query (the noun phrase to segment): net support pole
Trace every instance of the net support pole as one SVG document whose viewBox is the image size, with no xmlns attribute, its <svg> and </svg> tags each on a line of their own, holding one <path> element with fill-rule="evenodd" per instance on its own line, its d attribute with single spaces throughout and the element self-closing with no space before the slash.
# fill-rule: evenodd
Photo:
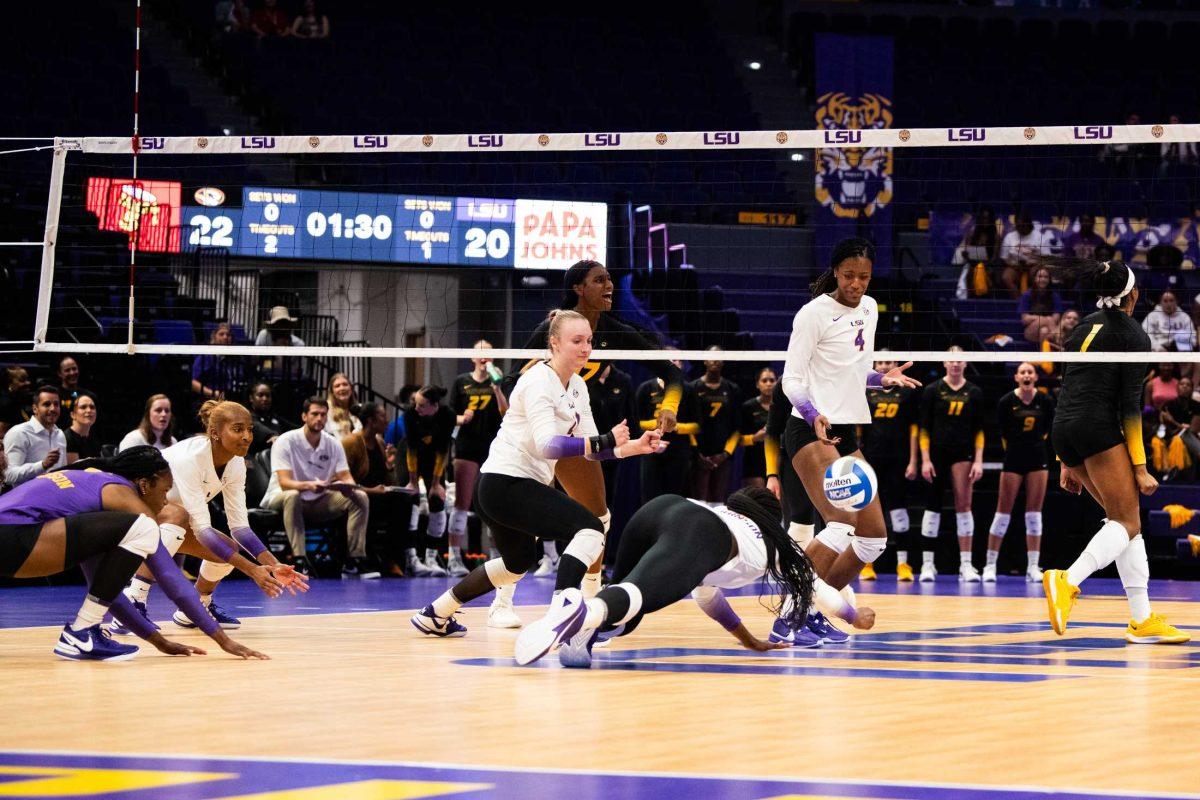
<svg viewBox="0 0 1200 800">
<path fill-rule="evenodd" d="M 48 195 L 46 220 L 42 245 L 42 257 L 39 290 L 35 316 L 34 337 L 35 346 L 46 342 L 48 333 L 48 322 L 54 278 L 56 247 L 60 216 L 67 150 L 60 142 L 56 141 L 56 145 L 54 149 Z"/>
</svg>

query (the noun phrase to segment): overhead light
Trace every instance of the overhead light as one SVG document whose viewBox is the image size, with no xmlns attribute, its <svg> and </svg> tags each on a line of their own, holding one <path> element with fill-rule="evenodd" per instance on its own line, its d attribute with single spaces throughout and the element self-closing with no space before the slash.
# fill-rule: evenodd
<svg viewBox="0 0 1200 800">
<path fill-rule="evenodd" d="M 232 134 L 232 132 L 230 128 L 226 127 L 222 128 L 223 134 L 227 136 Z"/>
<path fill-rule="evenodd" d="M 799 152 L 795 152 L 791 154 L 790 159 L 795 162 L 801 162 L 805 160 L 804 154 Z"/>
<path fill-rule="evenodd" d="M 761 69 L 762 64 L 758 61 L 750 61 L 745 65 L 751 70 L 757 71 Z"/>
</svg>

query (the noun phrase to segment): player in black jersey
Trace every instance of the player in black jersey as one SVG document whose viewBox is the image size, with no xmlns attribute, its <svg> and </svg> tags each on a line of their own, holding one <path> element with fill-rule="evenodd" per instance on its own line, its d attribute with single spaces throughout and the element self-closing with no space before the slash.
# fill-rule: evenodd
<svg viewBox="0 0 1200 800">
<path fill-rule="evenodd" d="M 506 409 L 504 397 L 496 387 L 501 374 L 492 365 L 489 357 L 472 357 L 473 371 L 458 375 L 451 388 L 448 400 L 449 407 L 455 413 L 458 430 L 454 440 L 454 467 L 455 503 L 449 519 L 450 556 L 448 565 L 451 575 L 466 575 L 466 567 L 462 560 L 462 550 L 466 547 L 468 522 L 480 466 L 486 459 L 491 443 L 500 427 L 502 415 Z M 486 340 L 481 339 L 472 346 L 478 349 L 491 349 L 492 345 Z M 489 626 L 504 620 L 493 620 L 490 614 Z"/>
<path fill-rule="evenodd" d="M 446 391 L 438 386 L 426 385 L 412 395 L 412 407 L 405 410 L 404 417 L 407 465 L 410 477 L 409 487 L 414 493 L 419 492 L 419 480 L 424 482 L 429 513 L 424 564 L 413 564 L 415 553 L 407 557 L 409 574 L 446 576 L 448 572 L 437 563 L 437 555 L 442 546 L 447 524 L 445 508 L 446 493 L 443 477 L 449 454 L 452 436 L 456 423 L 456 416 L 450 408 L 440 403 Z M 415 507 L 409 528 L 414 537 L 417 526 L 417 511 Z"/>
<path fill-rule="evenodd" d="M 782 388 L 781 383 L 777 382 L 773 391 L 764 440 L 764 458 L 767 475 L 767 486 L 783 503 L 790 536 L 804 548 L 815 536 L 815 510 L 803 485 L 791 462 L 783 451 L 783 440 L 792 407 Z"/>
<path fill-rule="evenodd" d="M 1026 362 L 1019 365 L 1015 373 L 1016 389 L 1004 395 L 997 404 L 997 416 L 1005 452 L 996 511 L 989 529 L 987 560 L 981 577 L 984 583 L 996 582 L 997 561 L 1002 540 L 1007 531 L 1018 491 L 1024 483 L 1026 499 L 1025 524 L 1028 558 L 1026 577 L 1029 582 L 1041 582 L 1042 572 L 1039 566 L 1042 530 L 1042 509 L 1048 477 L 1048 457 L 1046 444 L 1054 412 L 1055 402 L 1049 395 L 1037 389 L 1037 371 L 1033 364 Z"/>
<path fill-rule="evenodd" d="M 959 576 L 963 582 L 980 582 L 980 576 L 970 560 L 974 527 L 971 505 L 973 484 L 982 476 L 982 456 L 984 445 L 983 418 L 983 396 L 980 387 L 965 380 L 965 361 L 945 361 L 946 376 L 926 387 L 921 396 L 919 439 L 922 461 L 921 474 L 927 485 L 926 500 L 921 533 L 927 540 L 919 581 L 932 583 L 937 573 L 934 562 L 944 492 L 947 486 L 952 487 L 960 555 Z M 950 347 L 950 352 L 962 352 L 962 347 Z"/>
<path fill-rule="evenodd" d="M 743 448 L 743 464 L 742 487 L 766 488 L 767 474 L 765 455 L 766 429 L 777 379 L 775 371 L 769 367 L 762 367 L 755 378 L 758 395 L 745 401 L 739 409 L 739 421 L 740 443 Z"/>
<path fill-rule="evenodd" d="M 740 437 L 738 430 L 738 413 L 742 395 L 737 385 L 722 376 L 723 362 L 715 359 L 705 361 L 705 375 L 690 384 L 697 397 L 700 427 L 691 478 L 690 497 L 709 503 L 723 503 L 729 492 L 730 460 L 737 447 Z M 719 352 L 721 348 L 714 346 L 709 348 L 709 352 Z"/>
<path fill-rule="evenodd" d="M 593 354 L 581 374 L 587 384 L 597 425 L 609 425 L 598 414 L 602 409 L 598 406 L 596 384 L 608 361 L 602 354 L 607 350 L 656 350 L 660 348 L 641 333 L 612 314 L 614 284 L 606 267 L 597 261 L 583 260 L 571 265 L 564 277 L 564 296 L 559 308 L 573 310 L 586 317 L 593 329 Z M 555 477 L 567 494 L 599 517 L 607 534 L 611 520 L 606 497 L 604 477 L 599 462 L 582 459 L 562 459 L 556 464 Z M 683 386 L 683 375 L 679 368 L 667 360 L 641 362 L 657 377 L 664 381 L 666 389 L 659 418 L 660 430 L 666 434 L 674 430 Z M 547 318 L 533 333 L 525 346 L 529 349 L 545 349 L 550 322 Z M 601 563 L 597 562 L 584 581 L 583 594 L 589 598 L 599 591 Z M 529 362 L 522 370 L 527 369 L 533 362 Z M 613 420 L 611 427 L 621 420 Z"/>
<path fill-rule="evenodd" d="M 696 449 L 696 438 L 700 432 L 698 399 L 691 384 L 685 384 L 678 408 L 676 429 L 662 437 L 662 442 L 668 444 L 665 451 L 649 455 L 640 462 L 641 496 L 643 504 L 663 494 L 684 495 Z M 658 429 L 668 390 L 661 379 L 651 378 L 638 387 L 636 401 L 640 428 L 644 431 Z"/>
<path fill-rule="evenodd" d="M 1050 439 L 1062 464 L 1060 483 L 1063 489 L 1078 494 L 1084 487 L 1103 508 L 1107 519 L 1069 570 L 1047 570 L 1043 577 L 1052 628 L 1062 635 L 1083 580 L 1115 561 L 1130 606 L 1131 620 L 1124 637 L 1133 643 L 1179 643 L 1191 638 L 1152 612 L 1148 595 L 1149 566 L 1141 531 L 1139 492 L 1150 496 L 1159 484 L 1147 470 L 1142 430 L 1142 387 L 1146 370 L 1146 362 L 1105 360 L 1102 353 L 1145 353 L 1151 351 L 1149 337 L 1131 316 L 1139 295 L 1133 271 L 1123 262 L 1044 256 L 1055 277 L 1080 279 L 1098 293 L 1098 311 L 1084 318 L 1068 338 L 1063 351 L 1096 354 L 1095 359 L 1067 364 Z"/>
<path fill-rule="evenodd" d="M 917 421 L 918 394 L 915 389 L 905 387 L 867 388 L 866 393 L 871 416 L 871 425 L 861 426 L 860 440 L 864 456 L 873 467 L 879 482 L 879 496 L 888 516 L 893 543 L 897 552 L 897 580 L 911 582 L 914 576 L 908 561 L 910 523 L 908 513 L 908 481 L 916 480 L 919 464 Z M 874 361 L 873 368 L 878 372 L 885 373 L 899 366 L 895 361 Z M 860 580 L 875 580 L 876 574 L 872 564 L 867 564 L 860 574 Z"/>
</svg>

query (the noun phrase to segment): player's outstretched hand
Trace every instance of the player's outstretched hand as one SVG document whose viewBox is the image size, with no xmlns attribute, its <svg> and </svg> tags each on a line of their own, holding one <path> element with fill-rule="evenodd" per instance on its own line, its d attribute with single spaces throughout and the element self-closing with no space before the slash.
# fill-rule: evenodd
<svg viewBox="0 0 1200 800">
<path fill-rule="evenodd" d="M 677 423 L 677 416 L 675 411 L 664 408 L 659 413 L 658 423 L 657 427 L 660 433 L 669 433 L 675 430 Z"/>
<path fill-rule="evenodd" d="M 813 421 L 814 432 L 818 440 L 827 445 L 834 446 L 841 441 L 841 437 L 830 437 L 829 432 L 832 426 L 828 420 L 824 415 L 820 415 Z"/>
<path fill-rule="evenodd" d="M 279 584 L 291 594 L 304 593 L 309 590 L 308 577 L 296 571 L 292 565 L 279 563 L 268 567 L 272 575 Z"/>
<path fill-rule="evenodd" d="M 270 598 L 276 598 L 282 594 L 284 587 L 282 583 L 272 573 L 272 568 L 265 566 L 257 566 L 248 573 L 261 590 Z"/>
<path fill-rule="evenodd" d="M 626 457 L 638 455 L 646 455 L 664 452 L 668 443 L 662 441 L 661 433 L 656 430 L 645 431 L 637 440 L 631 440 L 622 446 L 620 457 Z"/>
<path fill-rule="evenodd" d="M 883 386 L 888 387 L 895 386 L 913 388 L 917 388 L 923 386 L 920 382 L 904 374 L 905 371 L 913 365 L 913 361 L 908 362 L 885 373 L 882 379 Z"/>
<path fill-rule="evenodd" d="M 206 655 L 206 651 L 200 648 L 172 641 L 165 638 L 159 632 L 155 632 L 148 641 L 156 647 L 161 652 L 167 655 L 173 655 L 189 656 L 194 655 Z"/>
<path fill-rule="evenodd" d="M 622 445 L 629 441 L 630 437 L 630 433 L 626 419 L 622 419 L 619 423 L 612 428 L 610 432 L 615 438 L 614 447 Z"/>
<path fill-rule="evenodd" d="M 787 642 L 773 642 L 760 640 L 747 630 L 743 624 L 732 632 L 741 645 L 747 649 L 759 652 L 765 652 L 780 649 L 785 649 L 791 645 Z"/>
<path fill-rule="evenodd" d="M 222 649 L 226 652 L 236 657 L 248 660 L 270 660 L 268 656 L 260 652 L 254 650 L 226 636 L 219 643 Z"/>
</svg>

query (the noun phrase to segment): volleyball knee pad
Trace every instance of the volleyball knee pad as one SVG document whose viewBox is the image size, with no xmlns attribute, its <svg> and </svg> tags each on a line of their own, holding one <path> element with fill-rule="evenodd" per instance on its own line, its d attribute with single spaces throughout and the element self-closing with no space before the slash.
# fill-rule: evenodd
<svg viewBox="0 0 1200 800">
<path fill-rule="evenodd" d="M 225 563 L 218 563 L 205 560 L 202 563 L 199 572 L 200 578 L 213 583 L 216 583 L 227 577 L 234 568 L 231 564 Z"/>
<path fill-rule="evenodd" d="M 1007 532 L 1011 519 L 1011 515 L 997 512 L 994 516 L 989 528 L 989 534 L 998 538 L 1003 538 Z M 1029 514 L 1026 515 L 1027 533 L 1028 531 L 1028 524 Z"/>
<path fill-rule="evenodd" d="M 1042 516 L 1042 512 L 1026 512 L 1025 517 L 1026 535 L 1033 537 L 1041 537 L 1043 529 L 1042 526 L 1043 521 Z"/>
<path fill-rule="evenodd" d="M 959 537 L 965 537 L 973 535 L 974 531 L 974 523 L 973 514 L 969 511 L 965 512 L 956 512 L 956 532 Z"/>
<path fill-rule="evenodd" d="M 889 512 L 893 532 L 898 533 L 907 533 L 910 527 L 910 522 L 907 509 L 894 509 Z"/>
<path fill-rule="evenodd" d="M 611 526 L 611 512 L 606 509 L 605 513 L 599 517 L 605 537 L 609 533 Z"/>
<path fill-rule="evenodd" d="M 138 516 L 134 522 L 127 530 L 118 544 L 120 548 L 139 556 L 144 559 L 158 548 L 161 540 L 159 528 L 156 521 L 143 514 Z"/>
<path fill-rule="evenodd" d="M 1116 557 L 1115 562 L 1124 589 L 1148 589 L 1149 566 L 1143 537 L 1139 534 L 1130 540 L 1129 545 Z"/>
<path fill-rule="evenodd" d="M 160 533 L 163 546 L 172 558 L 178 553 L 186 537 L 186 531 L 182 526 L 170 523 L 163 523 L 158 526 Z"/>
<path fill-rule="evenodd" d="M 851 546 L 857 558 L 865 564 L 872 564 L 886 549 L 886 537 L 872 537 L 852 536 L 851 541 Z"/>
<path fill-rule="evenodd" d="M 640 613 L 643 603 L 643 598 L 640 589 L 635 585 L 631 583 L 618 583 L 608 588 L 622 590 L 629 598 L 629 608 L 625 615 L 620 619 L 615 621 L 613 625 L 622 625 L 627 623 Z"/>
<path fill-rule="evenodd" d="M 445 502 L 444 498 L 434 494 L 432 492 L 428 494 L 427 504 L 431 514 L 445 511 Z"/>
<path fill-rule="evenodd" d="M 524 576 L 524 573 L 515 573 L 508 570 L 502 558 L 488 560 L 484 565 L 484 568 L 489 580 L 493 586 L 499 588 L 514 584 Z"/>
<path fill-rule="evenodd" d="M 854 531 L 853 525 L 835 521 L 828 524 L 815 538 L 817 542 L 839 554 L 845 551 L 850 545 L 850 541 Z"/>
<path fill-rule="evenodd" d="M 215 555 L 221 562 L 227 562 L 236 551 L 235 545 L 230 539 L 211 527 L 206 527 L 196 534 L 198 541 Z"/>
<path fill-rule="evenodd" d="M 447 521 L 447 516 L 444 510 L 438 511 L 431 511 L 428 522 L 427 535 L 432 538 L 441 538 L 446 531 Z"/>
<path fill-rule="evenodd" d="M 940 512 L 930 511 L 926 510 L 923 515 L 921 529 L 921 536 L 928 538 L 937 538 L 939 532 L 941 520 L 941 516 Z"/>
<path fill-rule="evenodd" d="M 451 544 L 458 547 L 465 547 L 467 542 L 468 512 L 464 510 L 456 509 L 450 510 L 449 529 L 449 536 Z"/>
<path fill-rule="evenodd" d="M 811 524 L 805 524 L 797 522 L 790 522 L 788 528 L 788 535 L 803 549 L 813 540 L 815 533 L 815 526 Z"/>
<path fill-rule="evenodd" d="M 563 555 L 569 555 L 577 559 L 586 566 L 590 566 L 603 554 L 605 539 L 604 534 L 600 531 L 592 529 L 582 529 L 575 534 L 564 550 Z"/>
</svg>

